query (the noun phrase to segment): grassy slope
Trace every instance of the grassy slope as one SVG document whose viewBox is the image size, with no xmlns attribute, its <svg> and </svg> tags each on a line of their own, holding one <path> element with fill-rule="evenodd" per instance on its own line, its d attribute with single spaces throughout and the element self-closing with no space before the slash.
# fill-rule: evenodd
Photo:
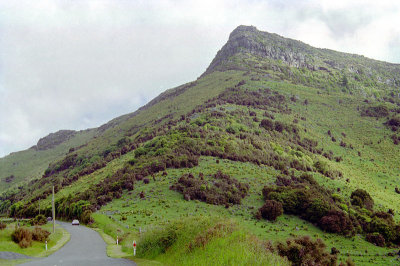
<svg viewBox="0 0 400 266">
<path fill-rule="evenodd" d="M 341 252 L 340 260 L 345 261 L 347 253 L 353 257 L 354 261 L 367 266 L 372 258 L 371 264 L 377 263 L 388 264 L 393 258 L 386 258 L 387 249 L 377 247 L 367 242 L 360 236 L 349 238 L 325 233 L 311 224 L 293 216 L 284 215 L 274 223 L 254 219 L 255 206 L 261 206 L 263 201 L 259 191 L 263 184 L 274 181 L 275 170 L 260 167 L 247 163 L 232 162 L 228 160 L 221 160 L 218 165 L 214 158 L 204 157 L 198 166 L 192 169 L 174 169 L 168 170 L 168 177 L 157 175 L 156 180 L 147 185 L 138 183 L 134 192 L 126 194 L 120 199 L 115 200 L 110 204 L 101 209 L 100 213 L 110 216 L 112 221 L 98 215 L 94 216 L 95 220 L 102 224 L 105 232 L 116 237 L 116 232 L 120 230 L 119 234 L 130 232 L 138 232 L 139 228 L 145 230 L 156 225 L 195 216 L 217 216 L 234 220 L 262 239 L 276 241 L 281 241 L 289 237 L 308 235 L 324 239 L 328 247 L 337 247 Z M 184 201 L 182 195 L 174 191 L 169 190 L 169 186 L 185 172 L 211 174 L 216 172 L 218 168 L 240 180 L 249 182 L 251 194 L 243 200 L 242 204 L 227 209 L 223 206 L 217 206 L 195 201 Z M 145 200 L 140 199 L 139 194 L 143 190 L 146 196 Z M 121 217 L 127 217 L 126 221 Z M 364 251 L 368 249 L 368 255 Z M 131 241 L 127 241 L 128 246 Z"/>
<path fill-rule="evenodd" d="M 226 161 L 216 164 L 214 158 L 202 157 L 200 165 L 192 169 L 169 169 L 167 178 L 156 174 L 156 180 L 147 185 L 139 183 L 135 185 L 135 190 L 114 201 L 100 210 L 114 219 L 116 227 L 105 231 L 115 237 L 117 229 L 127 231 L 126 225 L 135 230 L 160 223 L 194 215 L 217 215 L 235 220 L 263 239 L 282 240 L 295 235 L 309 235 L 323 238 L 330 247 L 335 246 L 341 251 L 341 260 L 345 259 L 348 253 L 353 257 L 354 261 L 363 264 L 392 264 L 392 258 L 384 256 L 389 250 L 377 247 L 363 240 L 361 236 L 349 238 L 324 233 L 314 226 L 295 217 L 284 215 L 276 223 L 258 222 L 252 217 L 255 209 L 262 205 L 261 189 L 263 185 L 274 181 L 277 171 L 267 167 L 259 167 L 251 164 Z M 294 112 L 290 114 L 276 114 L 277 120 L 292 122 L 296 114 L 306 117 L 306 121 L 299 119 L 299 125 L 307 129 L 302 135 L 319 141 L 319 146 L 343 157 L 344 162 L 327 161 L 334 168 L 344 172 L 344 178 L 333 180 L 317 175 L 316 179 L 326 187 L 341 188 L 343 197 L 348 197 L 355 188 L 365 188 L 372 195 L 379 209 L 386 210 L 390 208 L 397 210 L 399 199 L 392 186 L 398 181 L 398 146 L 394 146 L 389 137 L 391 132 L 382 125 L 384 121 L 360 116 L 356 106 L 363 106 L 358 96 L 334 92 L 328 93 L 322 90 L 320 95 L 317 89 L 280 82 L 262 81 L 248 81 L 247 86 L 255 89 L 269 87 L 287 96 L 296 95 L 300 98 L 296 103 L 289 103 Z M 195 201 L 185 202 L 180 194 L 169 190 L 169 186 L 185 172 L 212 174 L 218 169 L 222 169 L 233 177 L 247 181 L 251 186 L 251 194 L 244 200 L 242 205 L 226 209 L 220 206 L 209 205 Z M 197 99 L 200 104 L 209 94 L 216 95 L 228 86 L 224 81 L 231 76 L 235 77 L 233 84 L 240 78 L 247 78 L 238 73 L 215 73 L 197 86 L 205 85 L 200 91 L 198 86 L 189 89 L 189 94 L 182 94 L 172 101 L 162 102 L 132 118 L 119 127 L 111 129 L 108 134 L 117 134 L 145 119 L 159 118 L 167 110 L 180 105 L 186 113 L 195 103 L 185 104 L 190 99 Z M 79 191 L 88 186 L 101 180 L 114 172 L 133 156 L 131 152 L 112 162 L 104 168 L 82 179 L 59 192 L 58 195 L 65 195 Z M 354 149 L 339 147 L 340 139 L 354 146 Z M 330 129 L 338 142 L 332 142 L 326 133 Z M 138 195 L 143 190 L 146 195 L 146 200 L 140 200 Z M 304 99 L 308 99 L 309 105 L 303 105 Z M 122 216 L 126 216 L 127 220 L 121 221 Z M 362 154 L 360 158 L 357 154 L 358 150 Z M 346 133 L 346 137 L 341 136 L 342 132 Z M 394 219 L 399 220 L 398 213 Z M 205 95 L 197 93 L 205 91 Z M 350 182 L 345 182 L 348 177 Z"/>
<path fill-rule="evenodd" d="M 41 150 L 29 149 L 22 151 L 13 153 L 0 159 L 0 194 L 8 189 L 12 189 L 28 182 L 33 179 L 41 177 L 51 162 L 62 159 L 71 147 L 77 147 L 86 143 L 94 136 L 95 132 L 94 130 L 86 130 L 77 133 L 76 135 L 67 141 L 53 148 L 46 150 Z M 15 178 L 11 183 L 6 183 L 3 179 L 13 174 Z"/>
</svg>

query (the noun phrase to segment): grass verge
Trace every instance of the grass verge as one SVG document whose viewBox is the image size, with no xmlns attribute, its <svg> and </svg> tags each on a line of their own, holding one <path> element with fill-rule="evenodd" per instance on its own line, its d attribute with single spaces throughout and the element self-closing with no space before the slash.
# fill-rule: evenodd
<svg viewBox="0 0 400 266">
<path fill-rule="evenodd" d="M 63 246 L 69 241 L 70 237 L 69 233 L 59 225 L 56 225 L 56 231 L 49 236 L 48 242 L 48 251 L 45 250 L 45 243 L 34 241 L 32 242 L 32 246 L 27 248 L 22 248 L 16 243 L 12 241 L 11 236 L 12 233 L 15 229 L 15 222 L 7 225 L 5 229 L 0 231 L 0 251 L 5 251 L 18 253 L 29 256 L 34 257 L 44 257 L 49 255 L 53 253 L 59 249 Z M 52 232 L 52 224 L 48 223 L 48 224 L 41 226 L 42 228 Z M 35 227 L 31 226 L 26 228 L 32 229 Z"/>
<path fill-rule="evenodd" d="M 213 217 L 195 217 L 178 220 L 162 225 L 148 228 L 139 237 L 139 234 L 130 230 L 122 229 L 118 223 L 101 214 L 95 214 L 95 225 L 99 227 L 98 231 L 108 245 L 107 252 L 108 256 L 112 257 L 132 259 L 139 265 L 252 265 L 289 265 L 287 260 L 267 250 L 267 242 L 260 240 L 237 225 L 234 221 Z M 132 257 L 132 240 L 137 239 L 137 257 Z M 122 239 L 121 245 L 116 246 L 116 233 L 118 229 L 121 234 L 120 239 Z M 111 235 L 104 233 L 109 231 Z"/>
</svg>

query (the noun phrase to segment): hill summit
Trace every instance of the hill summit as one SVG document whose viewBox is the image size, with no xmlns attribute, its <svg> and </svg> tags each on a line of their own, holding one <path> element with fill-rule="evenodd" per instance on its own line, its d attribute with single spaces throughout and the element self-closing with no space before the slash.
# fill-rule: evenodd
<svg viewBox="0 0 400 266">
<path fill-rule="evenodd" d="M 0 159 L 0 211 L 12 217 L 31 218 L 39 214 L 51 215 L 51 194 L 53 185 L 56 192 L 56 216 L 62 219 L 76 219 L 102 228 L 112 236 L 123 235 L 124 250 L 131 250 L 132 240 L 139 239 L 139 230 L 148 230 L 138 241 L 142 258 L 157 259 L 167 264 L 187 265 L 195 262 L 210 263 L 205 258 L 219 258 L 217 265 L 257 261 L 258 256 L 273 256 L 284 264 L 289 261 L 296 265 L 335 265 L 352 257 L 359 264 L 394 265 L 395 248 L 400 244 L 399 204 L 400 184 L 399 170 L 400 116 L 400 76 L 399 65 L 369 59 L 362 56 L 315 48 L 301 42 L 258 30 L 251 26 L 239 26 L 232 33 L 203 75 L 196 80 L 166 91 L 135 112 L 118 117 L 99 127 L 84 131 L 60 131 L 39 141 L 39 148 L 18 152 Z M 232 238 L 248 256 L 240 259 L 228 251 Z M 292 256 L 304 252 L 305 256 Z"/>
</svg>

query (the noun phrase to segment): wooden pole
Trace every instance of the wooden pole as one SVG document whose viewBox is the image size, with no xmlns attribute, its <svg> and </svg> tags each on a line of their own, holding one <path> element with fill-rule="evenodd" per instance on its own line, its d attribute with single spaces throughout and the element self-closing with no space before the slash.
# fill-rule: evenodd
<svg viewBox="0 0 400 266">
<path fill-rule="evenodd" d="M 55 210 L 54 195 L 54 185 L 52 188 L 52 208 L 53 224 L 53 233 L 55 233 Z"/>
</svg>

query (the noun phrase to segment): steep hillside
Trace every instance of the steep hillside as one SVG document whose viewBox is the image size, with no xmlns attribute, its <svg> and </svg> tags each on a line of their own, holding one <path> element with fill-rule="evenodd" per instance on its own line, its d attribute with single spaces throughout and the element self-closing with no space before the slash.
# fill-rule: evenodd
<svg viewBox="0 0 400 266">
<path fill-rule="evenodd" d="M 81 143 L 42 163 L 48 166 L 39 178 L 15 191 L 3 194 L 0 210 L 16 217 L 31 217 L 37 214 L 40 206 L 46 215 L 50 215 L 50 190 L 55 185 L 57 216 L 66 219 L 78 218 L 90 224 L 93 219 L 111 235 L 122 234 L 126 251 L 140 228 L 151 231 L 156 226 L 170 238 L 171 229 L 182 228 L 178 220 L 209 216 L 234 221 L 261 241 L 272 240 L 270 251 L 289 257 L 283 245 L 272 246 L 291 237 L 310 236 L 323 239 L 335 258 L 330 259 L 344 262 L 350 255 L 355 262 L 363 265 L 374 264 L 395 265 L 394 249 L 400 244 L 399 206 L 400 196 L 399 144 L 400 140 L 400 101 L 399 96 L 400 66 L 363 57 L 312 47 L 303 43 L 260 31 L 253 27 L 240 26 L 231 33 L 227 43 L 218 53 L 204 74 L 195 81 L 167 91 L 134 113 L 119 117 L 100 127 L 84 133 L 64 132 L 41 141 L 39 147 L 51 147 L 47 150 L 37 149 L 36 153 L 56 150 L 63 145 L 66 150 L 82 134 Z M 145 252 L 140 256 L 171 263 L 171 256 L 185 252 L 190 253 L 193 243 L 182 248 L 182 239 L 196 241 L 177 232 L 167 244 L 156 252 Z M 111 230 L 107 225 L 104 219 L 110 219 L 114 224 Z M 144 235 L 143 245 L 149 242 Z"/>
<path fill-rule="evenodd" d="M 76 149 L 86 144 L 95 134 L 95 130 L 78 131 L 62 130 L 55 133 L 52 133 L 45 137 L 40 139 L 37 144 L 29 149 L 22 151 L 13 153 L 0 159 L 0 193 L 9 193 L 17 188 L 25 185 L 32 180 L 40 178 L 51 162 L 62 159 L 70 150 Z"/>
</svg>

